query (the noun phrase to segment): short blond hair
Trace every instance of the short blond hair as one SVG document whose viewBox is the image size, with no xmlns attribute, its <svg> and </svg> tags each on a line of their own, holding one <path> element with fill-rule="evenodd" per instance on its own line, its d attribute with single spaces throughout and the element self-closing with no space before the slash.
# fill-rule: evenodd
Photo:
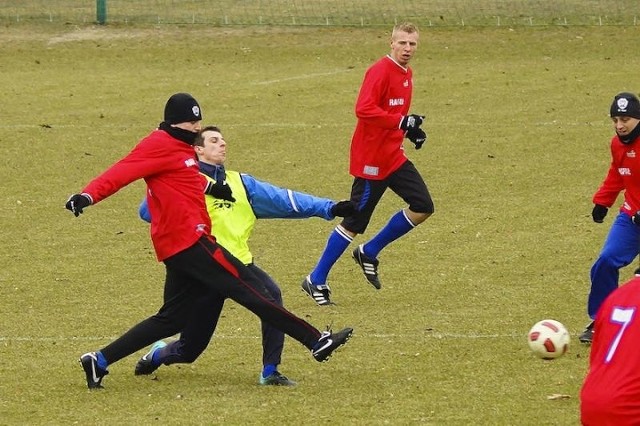
<svg viewBox="0 0 640 426">
<path fill-rule="evenodd" d="M 410 22 L 405 22 L 397 24 L 393 27 L 392 33 L 392 37 L 398 32 L 405 32 L 409 34 L 415 33 L 419 33 L 417 26 Z"/>
</svg>

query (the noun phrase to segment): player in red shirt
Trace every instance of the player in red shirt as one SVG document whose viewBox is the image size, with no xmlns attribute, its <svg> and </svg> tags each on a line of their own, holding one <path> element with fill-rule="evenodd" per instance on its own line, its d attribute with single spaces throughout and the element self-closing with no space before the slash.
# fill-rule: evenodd
<svg viewBox="0 0 640 426">
<path fill-rule="evenodd" d="M 416 149 L 420 149 L 426 140 L 426 134 L 420 127 L 425 117 L 409 113 L 413 90 L 412 70 L 408 65 L 418 46 L 419 31 L 413 24 L 405 23 L 394 26 L 391 37 L 390 53 L 375 63 L 366 71 L 355 107 L 357 123 L 352 139 L 350 153 L 350 173 L 354 178 L 350 199 L 358 205 L 358 214 L 344 219 L 330 234 L 326 247 L 315 268 L 302 282 L 302 289 L 320 305 L 331 305 L 329 288 L 327 278 L 331 268 L 353 240 L 356 235 L 364 232 L 382 195 L 389 188 L 407 203 L 408 207 L 396 213 L 382 229 L 369 241 L 356 247 L 352 254 L 356 262 L 361 267 L 368 282 L 377 289 L 381 288 L 378 272 L 378 255 L 384 247 L 402 236 L 427 219 L 434 211 L 434 206 L 425 182 L 411 161 L 406 157 L 402 144 L 405 137 L 414 143 Z"/>
<path fill-rule="evenodd" d="M 326 361 L 333 351 L 349 339 L 353 330 L 348 327 L 336 333 L 322 332 L 278 305 L 261 280 L 240 261 L 219 245 L 210 233 L 211 225 L 203 193 L 234 201 L 229 186 L 221 182 L 210 185 L 200 173 L 192 145 L 201 127 L 202 116 L 197 102 L 190 94 L 178 93 L 169 98 L 165 107 L 164 120 L 157 129 L 137 144 L 131 152 L 87 185 L 81 193 L 72 195 L 64 206 L 78 217 L 88 206 L 99 202 L 135 180 L 144 179 L 147 185 L 147 202 L 154 220 L 151 226 L 151 236 L 158 260 L 166 265 L 166 275 L 163 305 L 157 313 L 136 325 L 119 338 L 98 351 L 84 354 L 80 359 L 90 389 L 99 388 L 109 365 L 159 340 L 180 333 L 180 339 L 160 349 L 164 365 L 193 362 L 207 346 L 215 329 L 224 302 L 228 297 L 250 310 L 266 322 L 297 340 L 310 349 L 314 358 L 319 361 Z"/>
<path fill-rule="evenodd" d="M 624 201 L 611 227 L 607 238 L 598 257 L 590 270 L 591 287 L 588 299 L 588 315 L 594 319 L 601 304 L 608 295 L 618 287 L 619 270 L 630 264 L 639 253 L 640 241 L 640 108 L 640 101 L 636 95 L 624 91 L 616 95 L 610 107 L 610 114 L 616 134 L 611 140 L 610 146 L 611 154 L 611 163 L 605 179 L 593 197 L 594 206 L 592 213 L 593 220 L 597 223 L 602 223 L 609 209 L 623 190 L 624 192 Z M 580 342 L 590 343 L 595 330 L 593 320 L 579 337 Z"/>
<path fill-rule="evenodd" d="M 637 269 L 633 278 L 608 296 L 601 306 L 596 316 L 595 325 L 596 332 L 593 337 L 589 368 L 581 392 L 581 420 L 583 425 L 604 426 L 628 426 L 640 424 L 640 353 L 637 348 L 640 341 L 640 269 Z"/>
</svg>

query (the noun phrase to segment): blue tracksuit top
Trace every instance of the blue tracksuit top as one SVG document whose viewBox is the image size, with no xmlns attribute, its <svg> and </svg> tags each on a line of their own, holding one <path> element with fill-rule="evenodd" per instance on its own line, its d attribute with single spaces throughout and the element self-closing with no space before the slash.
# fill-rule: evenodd
<svg viewBox="0 0 640 426">
<path fill-rule="evenodd" d="M 279 187 L 257 179 L 248 174 L 241 173 L 241 179 L 246 190 L 249 202 L 257 219 L 276 218 L 284 218 L 289 219 L 318 217 L 330 220 L 335 218 L 330 211 L 335 202 L 329 199 L 318 197 L 305 193 Z M 216 166 L 199 162 L 200 172 L 205 174 L 214 179 L 224 178 L 225 171 L 224 166 Z M 148 209 L 146 197 L 139 207 L 139 216 L 149 223 L 151 219 Z"/>
</svg>

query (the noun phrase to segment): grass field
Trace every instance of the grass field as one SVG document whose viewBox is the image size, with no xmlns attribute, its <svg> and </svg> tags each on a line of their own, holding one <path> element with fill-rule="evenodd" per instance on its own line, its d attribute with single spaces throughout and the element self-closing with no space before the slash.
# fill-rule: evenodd
<svg viewBox="0 0 640 426">
<path fill-rule="evenodd" d="M 337 199 L 348 196 L 351 180 L 346 167 L 353 121 L 353 104 L 366 66 L 387 52 L 387 29 L 148 27 L 49 25 L 1 26 L 0 140 L 6 156 L 0 171 L 0 243 L 4 250 L 0 281 L 0 424 L 301 424 L 578 425 L 579 392 L 590 350 L 578 344 L 576 336 L 587 322 L 588 271 L 606 235 L 611 217 L 602 226 L 591 222 L 591 198 L 608 168 L 609 106 L 615 92 L 638 91 L 640 59 L 628 49 L 640 29 L 613 27 L 453 29 L 425 29 L 414 65 L 415 90 L 412 111 L 427 114 L 428 144 L 419 152 L 407 146 L 407 153 L 424 175 L 436 202 L 435 216 L 381 254 L 382 291 L 373 291 L 347 256 L 340 260 L 329 277 L 337 307 L 319 308 L 299 288 L 300 281 L 313 267 L 334 224 L 323 221 L 261 221 L 252 240 L 256 261 L 281 284 L 288 307 L 317 326 L 355 327 L 355 337 L 326 364 L 316 364 L 302 346 L 288 339 L 281 371 L 300 383 L 295 389 L 257 387 L 260 364 L 259 322 L 230 301 L 211 345 L 194 365 L 160 368 L 157 381 L 132 375 L 138 353 L 110 367 L 103 392 L 88 392 L 77 357 L 102 346 L 160 307 L 164 269 L 155 260 L 146 225 L 137 218 L 137 207 L 145 189 L 139 181 L 76 218 L 62 208 L 68 196 L 126 153 L 161 120 L 164 101 L 175 91 L 189 91 L 200 101 L 206 122 L 221 126 L 229 143 L 229 167 L 281 185 Z M 569 355 L 552 362 L 537 360 L 528 351 L 525 335 L 532 324 L 545 317 L 563 321 L 574 337 Z M 384 197 L 363 242 L 404 204 L 390 193 Z"/>
</svg>

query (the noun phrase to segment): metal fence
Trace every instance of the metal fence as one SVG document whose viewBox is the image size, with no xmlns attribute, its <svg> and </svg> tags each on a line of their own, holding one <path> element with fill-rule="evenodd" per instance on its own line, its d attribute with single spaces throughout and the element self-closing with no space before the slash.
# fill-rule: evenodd
<svg viewBox="0 0 640 426">
<path fill-rule="evenodd" d="M 74 0 L 34 0 L 12 1 L 0 0 L 0 22 L 6 25 L 30 22 L 60 22 L 78 24 L 101 23 L 112 24 L 205 24 L 219 26 L 235 25 L 252 26 L 258 25 L 297 26 L 365 26 L 388 25 L 400 21 L 410 20 L 422 26 L 512 26 L 537 25 L 637 25 L 640 18 L 640 0 Z"/>
</svg>

